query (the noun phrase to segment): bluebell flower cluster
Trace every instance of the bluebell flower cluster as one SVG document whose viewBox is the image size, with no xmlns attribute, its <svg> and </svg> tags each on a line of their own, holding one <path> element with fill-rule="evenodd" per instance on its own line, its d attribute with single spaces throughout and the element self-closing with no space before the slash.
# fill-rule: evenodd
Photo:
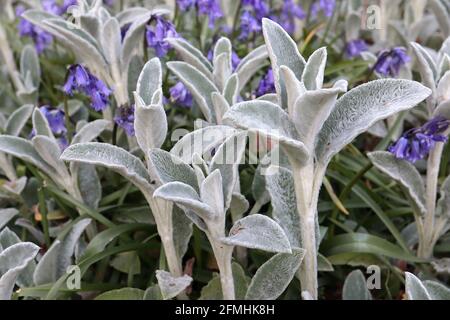
<svg viewBox="0 0 450 320">
<path fill-rule="evenodd" d="M 368 49 L 367 43 L 364 40 L 360 39 L 355 39 L 348 42 L 345 49 L 345 54 L 346 52 L 347 57 L 351 58 L 358 57 L 360 54 Z"/>
<path fill-rule="evenodd" d="M 258 97 L 263 95 L 266 94 L 275 92 L 275 88 L 273 70 L 270 68 L 260 81 L 258 87 L 256 91 L 256 96 Z"/>
<path fill-rule="evenodd" d="M 182 82 L 177 82 L 176 84 L 169 89 L 170 96 L 170 100 L 171 102 L 181 106 L 188 107 L 188 108 L 192 107 L 193 102 L 193 98 L 191 94 Z"/>
<path fill-rule="evenodd" d="M 107 87 L 105 83 L 90 73 L 88 69 L 79 64 L 76 64 L 69 67 L 67 79 L 63 87 L 63 91 L 67 94 L 71 96 L 73 95 L 74 91 L 80 92 L 90 97 L 91 103 L 91 107 L 96 111 L 100 111 L 104 110 L 108 106 L 109 100 L 109 96 L 111 95 L 112 91 Z"/>
<path fill-rule="evenodd" d="M 216 21 L 222 17 L 223 17 L 223 13 L 218 0 L 177 0 L 178 7 L 183 11 L 186 11 L 193 7 L 195 7 L 200 15 L 208 17 L 209 21 L 209 27 L 212 28 L 214 27 Z"/>
<path fill-rule="evenodd" d="M 421 127 L 408 130 L 400 137 L 398 141 L 391 145 L 388 149 L 396 158 L 404 159 L 413 163 L 421 159 L 425 158 L 434 147 L 437 142 L 447 142 L 447 137 L 443 134 L 449 127 L 450 121 L 442 117 L 436 117 L 427 122 Z"/>
<path fill-rule="evenodd" d="M 178 33 L 176 32 L 175 27 L 172 22 L 166 20 L 163 16 L 159 15 L 155 15 L 151 17 L 149 25 L 147 25 L 146 34 L 146 38 L 148 46 L 154 49 L 157 57 L 164 57 L 171 48 L 170 44 L 165 40 L 168 38 L 174 38 L 179 37 Z"/>
<path fill-rule="evenodd" d="M 118 108 L 116 116 L 114 118 L 115 123 L 125 131 L 128 136 L 134 136 L 135 134 L 134 122 L 135 118 L 135 108 L 134 104 L 129 106 L 123 106 L 119 108 Z"/>
<path fill-rule="evenodd" d="M 398 75 L 401 67 L 412 59 L 407 55 L 405 48 L 401 47 L 396 47 L 390 50 L 384 50 L 379 53 L 377 61 L 374 66 L 374 70 L 381 74 L 385 76 L 389 76 L 394 77 Z"/>
</svg>

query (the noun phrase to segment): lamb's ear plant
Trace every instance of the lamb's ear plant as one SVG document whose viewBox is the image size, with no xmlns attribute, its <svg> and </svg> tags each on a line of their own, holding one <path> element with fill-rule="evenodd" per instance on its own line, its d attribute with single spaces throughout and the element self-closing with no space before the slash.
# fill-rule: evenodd
<svg viewBox="0 0 450 320">
<path fill-rule="evenodd" d="M 132 60 L 136 55 L 143 56 L 143 50 L 145 27 L 152 15 L 171 13 L 166 9 L 157 7 L 152 10 L 143 9 L 134 13 L 133 21 L 130 21 L 131 25 L 122 42 L 121 35 L 120 22 L 103 7 L 102 0 L 96 0 L 89 3 L 83 0 L 78 2 L 78 4 L 74 10 L 77 16 L 71 22 L 60 17 L 41 10 L 32 9 L 25 12 L 23 17 L 52 35 L 65 47 L 74 53 L 79 63 L 84 63 L 92 72 L 100 77 L 110 88 L 114 88 L 114 96 L 119 107 L 125 105 L 129 102 L 128 87 L 129 68 Z"/>
<path fill-rule="evenodd" d="M 36 264 L 34 260 L 37 257 L 40 247 L 30 242 L 24 242 L 12 231 L 8 227 L 4 227 L 4 221 L 0 221 L 0 300 L 10 300 L 15 285 L 21 288 L 33 286 L 33 274 L 36 268 Z M 11 218 L 16 216 L 20 213 L 15 209 L 4 209 L 0 211 L 1 220 L 7 215 Z"/>
<path fill-rule="evenodd" d="M 332 88 L 323 88 L 323 80 L 327 54 L 325 47 L 317 50 L 307 61 L 300 54 L 296 44 L 280 26 L 271 20 L 263 19 L 263 33 L 273 68 L 277 98 L 277 104 L 266 101 L 256 100 L 239 103 L 233 106 L 224 116 L 224 123 L 230 123 L 239 128 L 250 130 L 278 142 L 280 147 L 288 156 L 294 177 L 296 206 L 300 221 L 299 232 L 301 247 L 306 251 L 299 273 L 302 290 L 307 292 L 303 295 L 317 299 L 317 209 L 318 197 L 327 166 L 332 157 L 359 135 L 368 129 L 376 122 L 401 111 L 410 109 L 430 95 L 430 90 L 419 83 L 406 80 L 379 80 L 370 82 L 351 90 L 338 99 L 339 94 L 347 90 L 347 81 L 338 80 Z"/>
<path fill-rule="evenodd" d="M 192 229 L 192 225 L 184 215 L 173 209 L 172 202 L 152 197 L 157 186 L 167 179 L 178 180 L 189 176 L 189 172 L 184 171 L 181 167 L 174 168 L 169 166 L 164 175 L 156 175 L 151 166 L 147 168 L 141 160 L 129 152 L 119 147 L 104 143 L 78 143 L 67 148 L 61 155 L 61 159 L 75 163 L 87 163 L 102 166 L 118 173 L 135 185 L 142 193 L 146 199 L 154 217 L 164 250 L 169 269 L 173 276 L 182 276 L 181 260 L 187 248 Z M 135 94 L 135 129 L 137 141 L 147 160 L 149 160 L 149 150 L 161 147 L 167 134 L 167 121 L 163 106 L 162 83 L 162 71 L 159 59 L 155 58 L 146 63 L 139 77 Z M 195 179 L 193 173 L 190 178 Z"/>
<path fill-rule="evenodd" d="M 241 91 L 256 72 L 263 67 L 267 57 L 267 51 L 264 45 L 254 49 L 245 57 L 240 62 L 234 71 L 232 65 L 232 44 L 228 38 L 222 37 L 217 42 L 214 47 L 212 64 L 203 56 L 202 52 L 183 39 L 173 38 L 166 39 L 173 47 L 178 54 L 184 61 L 167 62 L 168 67 L 184 84 L 189 89 L 198 105 L 206 121 L 211 124 L 222 124 L 222 120 L 224 113 L 228 110 L 230 106 L 236 103 Z"/>
<path fill-rule="evenodd" d="M 260 214 L 253 214 L 236 221 L 226 236 L 226 214 L 230 206 L 233 190 L 237 180 L 237 168 L 244 154 L 246 142 L 246 132 L 237 132 L 226 139 L 220 146 L 208 164 L 196 154 L 193 160 L 193 168 L 175 156 L 162 150 L 155 149 L 150 152 L 150 161 L 153 165 L 154 170 L 162 177 L 169 177 L 168 173 L 173 172 L 176 167 L 183 167 L 185 175 L 182 180 L 175 181 L 165 178 L 166 182 L 155 191 L 154 197 L 172 201 L 184 210 L 186 214 L 206 235 L 211 245 L 219 269 L 221 286 L 224 299 L 228 300 L 236 298 L 232 268 L 232 254 L 235 246 L 258 249 L 272 252 L 291 253 L 291 247 L 289 241 L 282 228 L 274 221 L 268 217 Z"/>
<path fill-rule="evenodd" d="M 405 299 L 410 300 L 450 300 L 450 289 L 444 285 L 436 281 L 428 280 L 422 281 L 413 274 L 405 271 Z"/>
<path fill-rule="evenodd" d="M 432 94 L 427 98 L 427 103 L 423 113 L 424 117 L 428 122 L 420 129 L 406 132 L 392 148 L 392 154 L 388 152 L 374 152 L 368 155 L 374 165 L 401 185 L 409 199 L 414 213 L 419 245 L 417 255 L 421 258 L 428 259 L 432 258 L 435 244 L 443 234 L 449 230 L 450 226 L 449 193 L 450 177 L 446 178 L 442 183 L 439 191 L 439 170 L 444 148 L 444 142 L 450 132 L 449 126 L 450 112 L 450 37 L 444 43 L 441 49 L 433 59 L 426 49 L 417 43 L 411 43 L 417 61 L 417 65 L 424 85 L 431 89 Z M 415 135 L 425 133 L 432 142 L 429 147 L 422 147 L 409 151 L 409 145 L 414 143 Z M 416 167 L 411 163 L 428 156 L 425 182 Z M 438 192 L 441 198 L 437 201 Z"/>
</svg>

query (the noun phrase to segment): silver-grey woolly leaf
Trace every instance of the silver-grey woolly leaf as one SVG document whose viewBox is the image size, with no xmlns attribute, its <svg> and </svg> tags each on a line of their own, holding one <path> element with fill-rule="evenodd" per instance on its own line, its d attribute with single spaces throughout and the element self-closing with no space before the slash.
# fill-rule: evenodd
<svg viewBox="0 0 450 320">
<path fill-rule="evenodd" d="M 250 205 L 246 198 L 241 194 L 239 193 L 233 193 L 231 201 L 230 206 L 229 208 L 232 216 L 232 220 L 235 221 L 241 218 L 242 218 L 243 214 L 248 211 Z"/>
<path fill-rule="evenodd" d="M 101 42 L 104 54 L 106 59 L 110 65 L 115 65 L 120 66 L 120 57 L 122 44 L 121 41 L 121 32 L 119 23 L 116 18 L 111 18 L 103 25 L 101 35 L 102 35 Z"/>
<path fill-rule="evenodd" d="M 216 214 L 224 214 L 224 197 L 222 185 L 222 179 L 221 172 L 217 169 L 209 174 L 204 180 L 200 188 L 200 195 L 201 201 L 211 207 Z"/>
<path fill-rule="evenodd" d="M 189 242 L 193 231 L 192 222 L 186 215 L 183 211 L 176 206 L 173 207 L 172 216 L 173 239 L 174 243 L 176 252 L 180 262 L 188 249 Z"/>
<path fill-rule="evenodd" d="M 436 210 L 436 214 L 440 216 L 445 216 L 450 218 L 450 176 L 448 176 L 444 181 L 440 189 L 440 197 L 438 201 Z"/>
<path fill-rule="evenodd" d="M 160 60 L 157 58 L 153 58 L 146 63 L 143 68 L 138 79 L 136 87 L 136 91 L 139 96 L 142 100 L 145 106 L 152 104 L 152 99 L 155 93 L 161 88 L 162 84 L 162 72 Z"/>
<path fill-rule="evenodd" d="M 412 164 L 405 160 L 396 158 L 393 154 L 383 151 L 376 151 L 368 154 L 369 158 L 378 169 L 402 185 L 415 203 L 415 204 L 422 214 L 426 214 L 425 195 L 425 188 L 423 180 L 418 171 Z"/>
<path fill-rule="evenodd" d="M 318 271 L 325 272 L 333 272 L 334 270 L 332 263 L 324 256 L 322 254 L 318 253 L 317 258 L 317 267 Z"/>
<path fill-rule="evenodd" d="M 276 23 L 266 18 L 263 18 L 262 25 L 264 38 L 272 65 L 276 89 L 281 106 L 287 106 L 287 100 L 284 80 L 280 78 L 279 69 L 283 64 L 288 67 L 300 78 L 303 73 L 306 63 L 304 59 L 299 53 L 297 45 L 283 28 Z"/>
<path fill-rule="evenodd" d="M 36 151 L 32 143 L 25 139 L 17 137 L 12 136 L 2 135 L 0 138 L 0 151 L 11 155 L 19 158 L 25 161 L 29 162 L 48 174 L 52 172 L 52 170 Z"/>
<path fill-rule="evenodd" d="M 221 53 L 214 61 L 214 67 L 213 78 L 214 82 L 219 90 L 224 90 L 226 82 L 231 75 L 230 59 L 226 53 Z"/>
<path fill-rule="evenodd" d="M 282 149 L 293 159 L 301 163 L 306 162 L 309 156 L 308 150 L 303 143 L 298 140 L 298 134 L 287 113 L 283 111 L 280 107 L 270 102 L 261 100 L 253 100 L 239 103 L 232 107 L 224 116 L 224 123 L 230 123 L 239 128 L 257 132 L 261 138 L 269 138 L 275 142 L 279 142 Z"/>
<path fill-rule="evenodd" d="M 19 214 L 19 211 L 17 209 L 13 208 L 8 208 L 4 209 L 0 209 L 0 230 L 8 224 L 11 219 L 12 219 Z"/>
<path fill-rule="evenodd" d="M 81 195 L 85 204 L 87 204 L 90 208 L 97 209 L 102 196 L 102 188 L 99 176 L 98 175 L 95 166 L 91 164 L 81 163 L 77 163 L 77 170 L 78 184 Z"/>
<path fill-rule="evenodd" d="M 439 81 L 437 89 L 437 97 L 436 97 L 438 101 L 446 101 L 450 100 L 450 71 L 446 71 Z"/>
<path fill-rule="evenodd" d="M 172 154 L 162 149 L 151 149 L 148 153 L 149 172 L 151 172 L 152 178 L 156 179 L 163 184 L 170 182 L 176 182 L 174 181 L 185 183 L 198 191 L 197 178 L 193 169 L 193 168 Z"/>
<path fill-rule="evenodd" d="M 51 166 L 54 171 L 65 181 L 70 181 L 70 175 L 68 170 L 64 162 L 60 158 L 61 154 L 61 150 L 59 146 L 55 140 L 46 136 L 40 135 L 36 135 L 32 140 L 35 149 L 40 156 L 45 160 L 47 164 Z M 56 176 L 54 180 L 58 180 L 58 176 Z M 53 173 L 52 177 L 55 175 Z"/>
<path fill-rule="evenodd" d="M 41 77 L 41 72 L 39 60 L 36 50 L 33 45 L 26 45 L 23 49 L 21 54 L 20 67 L 20 71 L 22 79 L 30 78 L 33 86 L 37 89 L 39 85 Z"/>
<path fill-rule="evenodd" d="M 224 99 L 228 102 L 229 105 L 234 105 L 237 101 L 237 99 L 239 95 L 239 77 L 237 73 L 234 73 L 227 79 L 223 90 L 223 95 Z M 213 95 L 215 94 L 214 92 Z"/>
<path fill-rule="evenodd" d="M 216 216 L 218 214 L 210 206 L 202 202 L 197 192 L 190 186 L 184 183 L 178 182 L 169 182 L 160 187 L 156 189 L 153 196 L 157 198 L 161 198 L 166 200 L 171 201 L 182 207 L 192 211 L 199 215 L 203 219 L 210 219 Z"/>
<path fill-rule="evenodd" d="M 107 129 L 110 123 L 108 120 L 100 119 L 87 123 L 88 124 L 84 125 L 80 130 L 77 130 L 77 132 L 74 136 L 71 144 L 90 142 L 98 137 L 103 131 Z"/>
<path fill-rule="evenodd" d="M 430 8 L 433 12 L 445 37 L 446 38 L 450 36 L 450 16 L 444 4 L 439 0 L 429 0 L 428 4 Z"/>
<path fill-rule="evenodd" d="M 416 276 L 411 273 L 407 272 L 405 272 L 405 287 L 406 295 L 408 300 L 431 300 L 431 297 L 421 280 L 419 280 Z"/>
<path fill-rule="evenodd" d="M 365 277 L 361 270 L 358 269 L 351 272 L 346 278 L 344 283 L 342 296 L 343 300 L 372 300 L 372 296 L 367 286 L 367 282 Z"/>
<path fill-rule="evenodd" d="M 59 254 L 61 246 L 61 240 L 55 240 L 51 246 L 42 257 L 39 261 L 36 267 L 35 271 L 33 275 L 34 284 L 39 285 L 56 282 L 57 278 L 56 270 L 58 270 L 58 264 Z"/>
<path fill-rule="evenodd" d="M 319 134 L 318 141 L 316 147 L 316 156 L 322 164 L 327 164 L 333 155 L 337 153 L 345 146 L 360 134 L 365 131 L 378 121 L 386 118 L 398 112 L 412 108 L 431 94 L 431 90 L 425 87 L 419 83 L 407 80 L 384 79 L 382 80 L 376 80 L 362 85 L 344 94 L 337 102 L 335 107 L 328 118 Z"/>
<path fill-rule="evenodd" d="M 240 92 L 245 86 L 255 73 L 266 65 L 266 61 L 269 55 L 265 44 L 254 49 L 243 58 L 237 66 L 235 71 L 238 75 L 239 82 L 238 91 Z"/>
<path fill-rule="evenodd" d="M 327 50 L 325 46 L 321 48 L 316 50 L 309 58 L 306 64 L 302 77 L 302 81 L 305 86 L 308 90 L 314 90 L 321 89 L 323 84 L 324 73 L 327 60 Z"/>
<path fill-rule="evenodd" d="M 437 67 L 435 63 L 429 54 L 422 46 L 414 42 L 409 43 L 413 49 L 413 53 L 414 53 L 417 60 L 418 65 L 420 74 L 422 79 L 422 83 L 429 88 L 434 92 L 436 91 L 436 85 L 437 71 Z"/>
<path fill-rule="evenodd" d="M 135 156 L 123 149 L 109 144 L 103 143 L 89 142 L 91 143 L 81 143 L 70 146 L 65 150 L 61 156 L 61 160 L 88 163 L 106 167 L 120 174 L 129 180 L 142 190 L 152 190 L 152 186 L 149 184 L 150 178 L 144 164 Z"/>
<path fill-rule="evenodd" d="M 279 71 L 280 73 L 280 77 L 284 80 L 286 88 L 287 100 L 287 110 L 288 114 L 292 116 L 293 114 L 294 105 L 297 100 L 300 96 L 304 95 L 307 90 L 303 82 L 300 81 L 291 69 L 286 66 L 281 66 Z"/>
<path fill-rule="evenodd" d="M 159 288 L 160 286 L 162 296 L 164 300 L 168 300 L 173 298 L 184 291 L 191 283 L 194 280 L 190 276 L 186 275 L 179 277 L 173 277 L 169 272 L 161 270 L 156 270 L 156 279 L 157 277 Z"/>
<path fill-rule="evenodd" d="M 216 116 L 217 124 L 222 124 L 223 115 L 229 110 L 230 106 L 229 102 L 226 100 L 224 96 L 216 92 L 213 92 L 211 97 Z"/>
<path fill-rule="evenodd" d="M 322 89 L 304 92 L 295 102 L 292 111 L 292 120 L 300 136 L 300 140 L 312 150 L 314 146 L 318 134 L 335 106 L 337 98 L 339 94 L 346 91 L 347 87 L 347 82 L 344 80 L 338 82 L 330 89 Z"/>
<path fill-rule="evenodd" d="M 163 300 L 162 296 L 161 291 L 158 285 L 153 285 L 146 289 L 146 290 L 144 294 L 143 300 Z"/>
<path fill-rule="evenodd" d="M 46 136 L 53 139 L 54 141 L 54 136 L 50 127 L 47 119 L 46 118 L 38 108 L 36 108 L 33 113 L 32 117 L 33 127 L 34 130 L 36 135 L 39 135 Z"/>
<path fill-rule="evenodd" d="M 203 74 L 192 66 L 184 62 L 172 62 L 167 63 L 168 68 L 180 79 L 189 90 L 199 106 L 205 118 L 209 122 L 214 122 L 215 114 L 211 99 L 211 94 L 214 92 L 219 92 L 218 88 L 214 84 L 214 83 Z"/>
<path fill-rule="evenodd" d="M 183 136 L 173 147 L 170 152 L 183 161 L 187 163 L 191 163 L 194 153 L 203 156 L 211 153 L 212 150 L 221 144 L 230 136 L 234 134 L 237 130 L 229 126 L 221 125 L 217 125 L 215 126 L 211 126 L 200 128 Z"/>
<path fill-rule="evenodd" d="M 209 171 L 212 172 L 217 169 L 220 171 L 222 180 L 224 203 L 226 209 L 229 208 L 231 202 L 233 191 L 235 190 L 239 177 L 238 165 L 242 162 L 244 156 L 246 144 L 246 138 L 247 136 L 246 132 L 239 132 L 226 139 L 222 145 L 220 145 L 211 161 Z"/>
<path fill-rule="evenodd" d="M 432 281 L 428 280 L 423 282 L 424 287 L 425 287 L 429 294 L 431 298 L 431 300 L 450 300 L 450 289 L 445 286 L 442 284 L 435 281 Z"/>
<path fill-rule="evenodd" d="M 237 221 L 230 230 L 229 236 L 221 239 L 223 243 L 232 246 L 241 246 L 249 248 L 264 250 L 270 252 L 276 252 L 291 253 L 291 247 L 288 239 L 282 228 L 273 220 L 266 216 L 259 214 L 252 214 Z"/>
<path fill-rule="evenodd" d="M 261 266 L 254 275 L 250 284 L 245 298 L 248 300 L 276 300 L 285 290 L 294 277 L 303 259 L 305 252 L 303 249 L 297 249 L 292 249 L 292 254 L 288 253 L 279 253 L 275 255 Z"/>
<path fill-rule="evenodd" d="M 193 46 L 187 41 L 183 39 L 179 38 L 167 38 L 164 40 L 171 44 L 171 45 L 175 50 L 182 60 L 190 64 L 196 68 L 206 76 L 207 78 L 212 79 L 212 73 L 213 69 L 211 63 L 203 56 L 202 52 Z"/>
<path fill-rule="evenodd" d="M 145 152 L 152 148 L 158 148 L 162 146 L 167 135 L 168 127 L 166 115 L 162 103 L 150 105 L 146 105 L 139 95 L 135 94 L 135 115 L 134 126 L 137 140 L 140 147 Z M 162 95 L 161 91 L 158 92 Z"/>
<path fill-rule="evenodd" d="M 144 43 L 143 39 L 145 34 L 146 27 L 151 15 L 150 11 L 134 19 L 122 42 L 121 58 L 122 72 L 127 73 L 130 62 L 134 56 L 138 54 L 142 55 L 143 47 Z"/>
<path fill-rule="evenodd" d="M 272 215 L 275 221 L 277 221 L 283 229 L 290 242 L 291 247 L 301 248 L 300 221 L 298 213 L 293 176 L 291 171 L 282 167 L 276 167 L 273 174 L 265 176 L 266 186 L 268 192 L 271 198 L 272 211 Z"/>
<path fill-rule="evenodd" d="M 0 253 L 0 300 L 10 300 L 14 286 L 19 275 L 29 264 L 37 254 L 40 248 L 34 244 L 29 242 L 24 242 L 15 244 L 7 248 Z"/>
</svg>

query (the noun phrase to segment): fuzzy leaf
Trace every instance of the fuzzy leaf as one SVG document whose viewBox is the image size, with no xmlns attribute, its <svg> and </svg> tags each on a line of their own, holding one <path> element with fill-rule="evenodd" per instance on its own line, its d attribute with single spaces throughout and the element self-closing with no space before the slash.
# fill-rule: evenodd
<svg viewBox="0 0 450 320">
<path fill-rule="evenodd" d="M 327 60 L 327 51 L 325 47 L 317 49 L 309 58 L 306 64 L 302 77 L 302 81 L 308 90 L 314 90 L 321 89 L 323 84 L 324 72 Z"/>
<path fill-rule="evenodd" d="M 99 136 L 104 130 L 106 130 L 110 123 L 109 121 L 103 119 L 99 119 L 88 123 L 81 128 L 73 138 L 72 143 L 72 144 L 89 142 L 93 140 Z"/>
<path fill-rule="evenodd" d="M 162 84 L 162 73 L 161 64 L 158 58 L 153 58 L 146 63 L 143 68 L 138 79 L 136 87 L 136 92 L 142 100 L 144 106 L 152 105 L 152 100 L 155 93 L 161 88 Z M 153 124 L 153 122 L 149 122 L 147 126 L 151 123 Z"/>
<path fill-rule="evenodd" d="M 275 85 L 280 105 L 286 108 L 287 102 L 286 90 L 284 80 L 280 78 L 279 69 L 282 65 L 289 67 L 299 78 L 303 73 L 306 62 L 299 52 L 296 44 L 285 30 L 278 24 L 266 18 L 263 18 L 262 22 L 264 38 L 272 65 L 274 75 Z"/>
<path fill-rule="evenodd" d="M 34 130 L 36 135 L 39 135 L 46 136 L 53 139 L 54 141 L 54 136 L 48 122 L 46 118 L 38 108 L 36 108 L 33 113 L 32 118 L 33 124 L 33 128 Z"/>
<path fill-rule="evenodd" d="M 4 209 L 0 209 L 0 230 L 8 224 L 11 219 L 12 219 L 19 214 L 19 211 L 17 209 L 13 208 L 8 208 Z"/>
<path fill-rule="evenodd" d="M 23 242 L 10 246 L 0 253 L 0 300 L 10 300 L 17 278 L 20 274 L 36 256 L 40 248 L 34 244 L 29 242 Z"/>
<path fill-rule="evenodd" d="M 6 134 L 14 136 L 18 136 L 27 122 L 33 112 L 34 106 L 30 104 L 27 104 L 17 109 L 11 114 L 6 123 L 5 130 Z"/>
<path fill-rule="evenodd" d="M 293 249 L 292 254 L 288 253 L 279 253 L 275 255 L 261 266 L 254 275 L 250 284 L 245 298 L 248 300 L 275 300 L 282 294 L 294 277 L 303 259 L 305 252 L 303 249 Z"/>
<path fill-rule="evenodd" d="M 235 72 L 237 73 L 239 81 L 238 91 L 240 92 L 245 86 L 254 74 L 260 69 L 266 65 L 266 61 L 268 57 L 268 53 L 266 45 L 262 45 L 254 49 L 244 57 L 236 68 Z"/>
<path fill-rule="evenodd" d="M 371 294 L 367 286 L 366 278 L 360 269 L 352 271 L 345 280 L 343 288 L 343 295 L 342 293 L 343 300 L 371 300 L 372 298 Z"/>
<path fill-rule="evenodd" d="M 157 277 L 159 288 L 160 286 L 162 296 L 164 300 L 168 300 L 173 298 L 184 291 L 191 283 L 193 279 L 190 276 L 186 275 L 179 277 L 174 277 L 168 272 L 161 270 L 156 270 L 156 279 Z"/>
<path fill-rule="evenodd" d="M 429 294 L 431 298 L 431 300 L 450 300 L 450 289 L 440 283 L 433 281 L 428 280 L 423 282 L 424 287 L 425 287 Z"/>
<path fill-rule="evenodd" d="M 184 62 L 168 62 L 167 65 L 170 70 L 179 78 L 190 91 L 193 97 L 196 101 L 206 120 L 211 123 L 215 121 L 215 114 L 211 98 L 211 94 L 214 92 L 219 92 L 218 88 L 202 73 L 190 65 Z"/>
<path fill-rule="evenodd" d="M 222 242 L 231 246 L 241 246 L 249 248 L 264 250 L 270 252 L 276 252 L 291 253 L 291 249 L 288 238 L 286 236 L 282 228 L 273 220 L 266 216 L 259 214 L 252 214 L 237 221 L 230 230 L 228 237 L 222 238 Z"/>
<path fill-rule="evenodd" d="M 190 186 L 186 184 L 179 182 L 169 182 L 155 190 L 154 197 L 164 199 L 168 201 L 172 201 L 182 207 L 193 211 L 197 214 L 204 219 L 209 219 L 213 217 L 217 214 L 210 206 L 202 202 L 197 192 Z"/>
<path fill-rule="evenodd" d="M 416 276 L 411 273 L 407 272 L 405 272 L 405 289 L 408 301 L 409 300 L 431 300 L 431 296 L 430 295 L 421 281 Z"/>
<path fill-rule="evenodd" d="M 450 217 L 450 176 L 448 176 L 444 181 L 440 189 L 440 197 L 437 204 L 436 213 L 439 216 L 445 216 Z"/>
<path fill-rule="evenodd" d="M 333 156 L 360 134 L 368 129 L 378 121 L 386 118 L 398 112 L 410 109 L 430 95 L 431 90 L 425 87 L 419 83 L 407 80 L 386 79 L 382 80 L 376 80 L 360 86 L 350 91 L 341 97 L 337 102 L 335 107 L 328 118 L 319 134 L 318 141 L 316 145 L 316 156 L 321 163 L 326 165 Z"/>
<path fill-rule="evenodd" d="M 102 31 L 102 37 L 101 41 L 104 54 L 106 59 L 110 65 L 115 65 L 120 66 L 121 42 L 121 32 L 119 23 L 116 18 L 109 18 L 103 26 Z"/>
<path fill-rule="evenodd" d="M 191 163 L 194 153 L 203 156 L 210 155 L 212 150 L 221 144 L 230 136 L 238 131 L 230 126 L 218 125 L 216 126 L 210 126 L 198 129 L 185 135 L 179 140 L 177 142 L 170 152 L 171 153 L 186 163 Z"/>
<path fill-rule="evenodd" d="M 203 55 L 200 50 L 199 50 L 193 46 L 187 41 L 183 39 L 177 38 L 168 38 L 164 40 L 171 44 L 171 45 L 175 50 L 181 58 L 184 61 L 196 68 L 206 76 L 207 78 L 212 79 L 212 71 L 213 69 L 211 63 Z"/>
<path fill-rule="evenodd" d="M 123 149 L 109 144 L 92 142 L 90 143 L 81 143 L 70 146 L 65 150 L 61 156 L 61 160 L 80 162 L 103 166 L 108 168 L 120 174 L 128 179 L 141 189 L 147 190 L 151 190 L 152 186 L 149 184 L 150 178 L 145 167 L 141 161 L 130 153 Z"/>
<path fill-rule="evenodd" d="M 196 190 L 198 190 L 197 179 L 194 170 L 188 165 L 172 154 L 166 151 L 159 149 L 151 149 L 148 154 L 150 171 L 152 172 L 152 178 L 155 177 L 159 182 L 163 184 L 176 181 L 184 183 L 190 186 Z"/>
<path fill-rule="evenodd" d="M 402 159 L 397 159 L 392 153 L 381 151 L 368 153 L 369 158 L 376 167 L 381 171 L 386 174 L 399 183 L 405 188 L 409 195 L 411 197 L 422 214 L 426 214 L 425 195 L 425 188 L 423 180 L 416 168 L 412 164 L 407 161 Z"/>
<path fill-rule="evenodd" d="M 238 74 L 234 73 L 227 80 L 224 87 L 223 91 L 223 95 L 224 99 L 228 102 L 229 106 L 235 104 L 239 95 L 239 79 Z M 216 113 L 217 115 L 217 110 Z"/>
<path fill-rule="evenodd" d="M 200 196 L 202 201 L 213 209 L 216 214 L 224 214 L 224 196 L 222 186 L 222 179 L 221 172 L 217 169 L 210 174 L 205 178 L 200 188 Z"/>
</svg>

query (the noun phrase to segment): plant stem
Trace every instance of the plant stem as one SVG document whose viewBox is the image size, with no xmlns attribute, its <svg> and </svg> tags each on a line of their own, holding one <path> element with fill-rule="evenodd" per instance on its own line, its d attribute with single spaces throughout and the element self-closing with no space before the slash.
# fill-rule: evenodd
<svg viewBox="0 0 450 320">
<path fill-rule="evenodd" d="M 65 96 L 64 99 L 64 112 L 65 124 L 67 131 L 67 139 L 70 146 L 70 142 L 71 143 L 73 135 L 72 125 L 70 119 L 67 96 Z"/>
<path fill-rule="evenodd" d="M 300 221 L 301 241 L 302 247 L 306 252 L 301 266 L 298 273 L 300 279 L 302 292 L 307 291 L 313 299 L 318 300 L 317 257 L 316 224 L 318 198 L 324 175 L 325 169 L 319 166 L 314 171 L 314 165 L 311 163 L 304 167 L 293 165 L 294 182 L 297 206 Z"/>
<path fill-rule="evenodd" d="M 223 300 L 235 300 L 235 296 L 234 281 L 233 277 L 231 259 L 232 261 L 233 246 L 228 246 L 216 240 L 218 238 L 208 235 L 209 240 L 213 249 L 214 254 L 216 259 L 219 270 L 221 284 L 223 295 Z"/>
<path fill-rule="evenodd" d="M 45 243 L 48 250 L 51 244 L 49 232 L 49 226 L 47 214 L 47 209 L 45 201 L 45 198 L 44 187 L 41 185 L 38 190 L 39 207 L 39 211 L 41 215 L 42 219 L 42 223 L 44 234 Z"/>
<path fill-rule="evenodd" d="M 427 165 L 426 188 L 426 213 L 423 219 L 424 223 L 424 228 L 423 241 L 419 244 L 418 257 L 427 259 L 432 256 L 433 252 L 435 233 L 435 218 L 436 196 L 439 174 L 440 163 L 442 154 L 444 147 L 444 143 L 438 143 L 430 153 L 428 158 Z"/>
</svg>

